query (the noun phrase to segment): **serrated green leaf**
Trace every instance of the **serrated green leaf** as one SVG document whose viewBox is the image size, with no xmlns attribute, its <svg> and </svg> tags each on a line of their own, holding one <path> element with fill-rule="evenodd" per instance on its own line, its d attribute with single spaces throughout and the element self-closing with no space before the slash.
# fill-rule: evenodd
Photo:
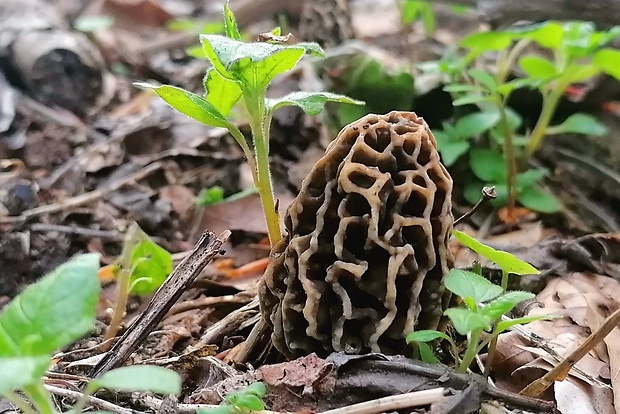
<svg viewBox="0 0 620 414">
<path fill-rule="evenodd" d="M 223 115 L 216 109 L 214 105 L 200 96 L 186 90 L 169 85 L 155 86 L 144 83 L 133 83 L 138 87 L 149 89 L 153 89 L 167 104 L 189 117 L 210 126 L 219 127 L 225 127 L 229 124 Z"/>
<path fill-rule="evenodd" d="M 475 149 L 470 152 L 470 166 L 477 177 L 484 181 L 492 183 L 501 183 L 506 182 L 506 164 L 502 155 L 492 150 L 486 149 Z"/>
<path fill-rule="evenodd" d="M 406 336 L 406 340 L 408 343 L 413 342 L 419 342 L 423 343 L 426 342 L 430 342 L 440 338 L 450 340 L 450 339 L 445 333 L 433 330 L 421 330 L 419 331 L 411 332 Z"/>
<path fill-rule="evenodd" d="M 517 199 L 522 205 L 534 211 L 551 214 L 560 211 L 560 205 L 556 197 L 552 193 L 535 188 L 529 188 L 519 193 Z"/>
<path fill-rule="evenodd" d="M 478 112 L 466 115 L 457 120 L 455 127 L 459 134 L 463 138 L 471 138 L 479 135 L 496 125 L 500 118 L 500 114 L 499 111 L 485 111 L 483 112 Z"/>
<path fill-rule="evenodd" d="M 489 96 L 473 93 L 458 98 L 453 101 L 453 106 L 460 106 L 479 103 L 482 102 L 489 101 L 490 97 Z"/>
<path fill-rule="evenodd" d="M 69 344 L 88 332 L 95 326 L 95 308 L 99 298 L 100 285 L 97 273 L 100 267 L 98 254 L 85 254 L 76 257 L 65 263 L 27 288 L 5 307 L 0 315 L 0 356 L 31 356 L 50 355 L 59 348 Z"/>
<path fill-rule="evenodd" d="M 316 115 L 321 112 L 328 101 L 333 102 L 344 103 L 358 105 L 364 105 L 364 102 L 352 99 L 346 96 L 327 92 L 300 92 L 291 93 L 281 98 L 267 99 L 267 106 L 272 112 L 283 106 L 299 106 L 307 115 Z"/>
<path fill-rule="evenodd" d="M 510 291 L 495 299 L 480 309 L 480 314 L 487 318 L 490 321 L 494 321 L 509 312 L 518 304 L 524 301 L 535 297 L 534 293 L 519 291 Z"/>
<path fill-rule="evenodd" d="M 35 383 L 41 379 L 51 364 L 50 357 L 45 354 L 40 356 L 12 357 L 0 357 L 0 395 L 6 394 L 23 388 L 24 387 Z"/>
<path fill-rule="evenodd" d="M 448 316 L 457 332 L 462 335 L 466 335 L 471 332 L 476 330 L 489 329 L 491 324 L 482 316 L 468 309 L 458 308 L 450 308 L 443 313 Z"/>
<path fill-rule="evenodd" d="M 140 240 L 133 248 L 131 254 L 131 262 L 133 270 L 130 275 L 131 293 L 138 295 L 147 295 L 156 291 L 163 283 L 172 271 L 172 257 L 170 253 L 155 243 L 140 228 L 139 235 Z"/>
<path fill-rule="evenodd" d="M 618 50 L 606 48 L 600 50 L 595 53 L 593 59 L 593 63 L 598 66 L 599 69 L 605 73 L 612 76 L 618 80 L 620 80 L 620 51 Z"/>
<path fill-rule="evenodd" d="M 496 79 L 489 73 L 485 71 L 477 69 L 471 69 L 466 72 L 470 76 L 482 85 L 489 91 L 495 91 L 497 87 Z"/>
<path fill-rule="evenodd" d="M 495 51 L 507 48 L 511 44 L 512 38 L 512 34 L 505 32 L 479 32 L 467 36 L 460 41 L 460 46 L 470 49 L 485 51 Z"/>
<path fill-rule="evenodd" d="M 228 0 L 226 0 L 224 8 L 224 30 L 227 36 L 228 37 L 234 40 L 240 40 L 242 37 L 237 26 L 236 19 L 231 9 L 230 9 Z"/>
<path fill-rule="evenodd" d="M 181 391 L 182 381 L 180 375 L 169 369 L 157 366 L 141 365 L 135 365 L 118 368 L 107 372 L 101 376 L 91 381 L 88 385 L 88 390 L 95 390 L 103 388 L 110 390 L 116 391 L 135 392 L 133 391 L 151 392 L 162 394 L 171 394 L 178 395 Z"/>
<path fill-rule="evenodd" d="M 445 287 L 449 290 L 462 298 L 472 298 L 476 304 L 484 303 L 500 295 L 503 291 L 501 287 L 492 283 L 483 277 L 475 273 L 458 269 L 451 269 L 445 279 Z"/>
<path fill-rule="evenodd" d="M 520 275 L 535 274 L 541 274 L 538 270 L 528 263 L 521 260 L 509 253 L 497 250 L 478 241 L 465 233 L 461 232 L 457 230 L 453 230 L 453 234 L 456 239 L 464 245 L 480 255 L 493 262 L 499 266 L 504 272 Z"/>
<path fill-rule="evenodd" d="M 571 133 L 575 133 L 593 136 L 602 136 L 607 133 L 607 129 L 605 125 L 600 122 L 597 118 L 591 115 L 583 113 L 577 113 L 570 116 L 563 122 L 559 125 L 549 127 L 548 133 L 554 134 Z"/>
<path fill-rule="evenodd" d="M 242 95 L 242 90 L 238 83 L 224 77 L 216 70 L 212 68 L 207 71 L 204 82 L 205 90 L 207 91 L 206 100 L 212 104 L 219 112 L 224 117 L 229 115 L 233 107 L 240 99 Z"/>
<path fill-rule="evenodd" d="M 547 59 L 540 56 L 532 55 L 527 55 L 519 58 L 519 65 L 526 74 L 528 76 L 535 79 L 547 80 L 554 77 L 558 74 L 557 70 L 554 64 Z"/>
<path fill-rule="evenodd" d="M 245 43 L 222 36 L 216 35 L 201 35 L 200 39 L 206 54 L 216 70 L 224 77 L 233 80 L 237 80 L 251 90 L 263 90 L 276 75 L 292 69 L 306 52 L 306 46 L 277 44 L 261 42 L 253 43 Z"/>
</svg>

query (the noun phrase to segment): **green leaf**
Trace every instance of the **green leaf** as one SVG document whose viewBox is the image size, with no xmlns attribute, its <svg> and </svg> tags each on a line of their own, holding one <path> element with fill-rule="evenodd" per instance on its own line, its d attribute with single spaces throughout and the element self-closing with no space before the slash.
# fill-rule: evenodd
<svg viewBox="0 0 620 414">
<path fill-rule="evenodd" d="M 247 88 L 251 90 L 263 90 L 276 75 L 292 69 L 306 52 L 306 47 L 297 45 L 286 45 L 260 42 L 256 43 L 246 43 L 218 35 L 200 35 L 200 39 L 206 54 L 216 70 L 225 78 L 239 81 Z"/>
<path fill-rule="evenodd" d="M 454 237 L 461 243 L 475 252 L 496 264 L 505 272 L 521 275 L 540 274 L 538 270 L 528 263 L 521 260 L 509 253 L 497 250 L 489 246 L 487 246 L 468 235 L 457 230 L 453 230 Z"/>
<path fill-rule="evenodd" d="M 560 205 L 556 197 L 551 193 L 534 188 L 528 188 L 519 193 L 518 200 L 522 205 L 534 211 L 551 214 L 560 211 Z"/>
<path fill-rule="evenodd" d="M 500 295 L 503 291 L 501 287 L 494 284 L 483 277 L 475 273 L 458 269 L 451 269 L 445 279 L 445 287 L 449 290 L 462 298 L 470 298 L 474 300 L 476 304 L 484 303 Z"/>
<path fill-rule="evenodd" d="M 466 72 L 470 76 L 486 88 L 487 90 L 492 92 L 496 90 L 497 84 L 495 78 L 489 73 L 485 71 L 476 69 L 471 69 Z"/>
<path fill-rule="evenodd" d="M 473 92 L 478 91 L 478 93 L 481 89 L 478 85 L 460 84 L 450 84 L 445 86 L 444 85 L 443 90 L 447 92 L 456 92 L 454 93 L 463 92 Z"/>
<path fill-rule="evenodd" d="M 438 145 L 438 149 L 441 155 L 441 159 L 443 164 L 447 167 L 454 165 L 458 159 L 470 149 L 470 145 L 467 141 L 458 142 L 454 142 L 446 141 L 440 144 L 439 138 L 437 141 Z M 434 136 L 437 138 L 437 135 Z"/>
<path fill-rule="evenodd" d="M 224 188 L 217 186 L 209 188 L 203 188 L 200 192 L 197 197 L 197 204 L 203 207 L 211 205 L 216 204 L 224 200 Z"/>
<path fill-rule="evenodd" d="M 0 395 L 6 394 L 37 382 L 41 379 L 51 364 L 50 357 L 45 354 L 40 356 L 14 357 L 0 357 Z"/>
<path fill-rule="evenodd" d="M 599 122 L 597 118 L 591 115 L 583 113 L 577 113 L 570 116 L 563 122 L 559 125 L 550 127 L 548 133 L 554 134 L 573 133 L 582 134 L 592 136 L 604 136 L 608 131 L 605 125 Z"/>
<path fill-rule="evenodd" d="M 254 411 L 259 411 L 264 410 L 265 407 L 263 401 L 257 395 L 241 392 L 230 395 L 226 397 L 226 400 L 229 404 L 249 410 Z"/>
<path fill-rule="evenodd" d="M 502 84 L 497 87 L 497 92 L 504 96 L 508 96 L 515 90 L 523 88 L 528 88 L 532 89 L 541 87 L 545 83 L 543 80 L 530 78 L 519 78 L 511 81 L 506 82 Z"/>
<path fill-rule="evenodd" d="M 555 77 L 558 73 L 554 64 L 550 61 L 540 56 L 532 55 L 528 55 L 520 58 L 519 61 L 519 65 L 526 74 L 528 76 L 532 78 L 546 80 Z"/>
<path fill-rule="evenodd" d="M 259 397 L 263 397 L 267 395 L 267 389 L 266 385 L 262 382 L 256 382 L 251 384 L 242 391 L 244 393 L 252 394 L 257 396 Z"/>
<path fill-rule="evenodd" d="M 470 153 L 470 166 L 477 177 L 484 181 L 494 183 L 502 183 L 506 181 L 506 164 L 502 155 L 492 150 L 486 149 L 473 149 Z"/>
<path fill-rule="evenodd" d="M 418 343 L 417 345 L 420 353 L 420 357 L 423 362 L 430 363 L 440 363 L 439 359 L 435 356 L 432 349 L 428 344 L 424 343 Z"/>
<path fill-rule="evenodd" d="M 474 104 L 490 100 L 490 97 L 488 96 L 483 95 L 475 93 L 473 93 L 461 97 L 454 100 L 453 102 L 453 106 L 461 106 L 470 104 Z"/>
<path fill-rule="evenodd" d="M 490 302 L 480 309 L 479 313 L 486 317 L 492 322 L 509 312 L 518 304 L 524 301 L 536 297 L 533 293 L 521 291 L 510 291 Z"/>
<path fill-rule="evenodd" d="M 541 168 L 539 169 L 531 169 L 517 175 L 516 180 L 517 186 L 523 189 L 532 187 L 540 181 L 544 177 L 550 172 L 547 169 Z"/>
<path fill-rule="evenodd" d="M 618 50 L 605 48 L 600 50 L 595 53 L 593 59 L 593 63 L 598 66 L 599 69 L 605 73 L 614 77 L 620 81 L 620 51 Z"/>
<path fill-rule="evenodd" d="M 405 24 L 409 24 L 415 21 L 421 11 L 422 5 L 422 1 L 418 0 L 405 0 L 401 7 L 401 22 Z"/>
<path fill-rule="evenodd" d="M 479 112 L 466 115 L 457 120 L 455 127 L 459 134 L 463 138 L 468 138 L 477 136 L 495 126 L 500 118 L 500 113 L 497 111 L 486 111 L 484 112 Z"/>
<path fill-rule="evenodd" d="M 567 82 L 572 84 L 582 82 L 590 78 L 599 74 L 601 70 L 598 66 L 594 64 L 581 65 L 573 64 L 566 70 L 565 74 L 570 72 Z"/>
<path fill-rule="evenodd" d="M 59 348 L 69 344 L 88 332 L 95 326 L 95 308 L 98 301 L 100 286 L 97 274 L 99 267 L 99 254 L 84 254 L 70 260 L 27 288 L 5 307 L 0 316 L 0 356 L 31 356 L 50 355 Z"/>
<path fill-rule="evenodd" d="M 423 343 L 426 342 L 430 342 L 440 338 L 450 340 L 450 339 L 445 333 L 434 330 L 422 330 L 416 331 L 410 333 L 406 336 L 406 340 L 408 343 L 413 342 L 419 342 Z"/>
<path fill-rule="evenodd" d="M 205 90 L 207 91 L 206 100 L 212 104 L 221 115 L 225 117 L 229 115 L 234 105 L 238 102 L 242 95 L 242 90 L 238 83 L 232 80 L 225 78 L 216 70 L 212 68 L 207 71 L 204 82 Z"/>
<path fill-rule="evenodd" d="M 427 2 L 424 2 L 424 6 L 421 11 L 422 23 L 423 21 L 425 31 L 428 36 L 434 33 L 436 28 L 436 20 L 434 12 L 431 5 Z"/>
<path fill-rule="evenodd" d="M 496 331 L 498 334 L 518 324 L 526 324 L 534 321 L 543 320 L 562 318 L 562 315 L 537 315 L 535 316 L 528 316 L 510 320 L 508 321 L 501 321 L 497 324 Z"/>
<path fill-rule="evenodd" d="M 352 99 L 346 96 L 327 92 L 300 92 L 291 93 L 281 98 L 267 99 L 267 106 L 272 112 L 283 106 L 299 106 L 307 115 L 316 115 L 321 112 L 328 101 L 358 105 L 364 105 L 364 102 Z"/>
<path fill-rule="evenodd" d="M 132 392 L 137 391 L 179 395 L 181 391 L 182 381 L 180 376 L 176 372 L 159 366 L 139 365 L 118 368 L 107 372 L 101 376 L 91 381 L 88 385 L 88 390 L 96 390 L 102 388 L 114 391 L 119 391 Z"/>
<path fill-rule="evenodd" d="M 306 54 L 308 55 L 322 58 L 326 56 L 324 51 L 318 43 L 312 42 L 300 42 L 295 45 L 296 47 L 300 47 L 304 49 Z"/>
<path fill-rule="evenodd" d="M 224 7 L 224 31 L 228 37 L 234 40 L 240 40 L 242 37 L 237 26 L 236 19 L 231 9 L 230 9 L 228 0 L 227 0 Z"/>
<path fill-rule="evenodd" d="M 133 270 L 130 277 L 131 289 L 131 294 L 142 295 L 147 295 L 156 291 L 163 283 L 172 271 L 172 257 L 170 253 L 151 240 L 146 233 L 139 229 L 139 236 L 141 241 L 136 244 L 131 253 L 131 262 Z"/>
<path fill-rule="evenodd" d="M 457 332 L 462 335 L 465 335 L 476 330 L 489 329 L 490 325 L 486 318 L 468 309 L 458 308 L 450 308 L 443 313 L 448 316 Z"/>
<path fill-rule="evenodd" d="M 560 48 L 564 34 L 564 29 L 562 25 L 556 22 L 544 22 L 526 26 L 513 28 L 506 30 L 520 38 L 524 38 L 532 40 L 544 47 L 556 50 Z"/>
<path fill-rule="evenodd" d="M 144 83 L 134 83 L 135 86 L 147 89 L 152 89 L 168 104 L 180 112 L 191 118 L 210 126 L 219 127 L 227 127 L 229 124 L 225 118 L 216 108 L 213 104 L 200 96 L 180 88 L 168 85 L 155 86 Z"/>
<path fill-rule="evenodd" d="M 460 46 L 471 49 L 483 51 L 495 51 L 504 49 L 511 45 L 512 35 L 505 32 L 479 32 L 467 36 L 460 41 Z"/>
</svg>

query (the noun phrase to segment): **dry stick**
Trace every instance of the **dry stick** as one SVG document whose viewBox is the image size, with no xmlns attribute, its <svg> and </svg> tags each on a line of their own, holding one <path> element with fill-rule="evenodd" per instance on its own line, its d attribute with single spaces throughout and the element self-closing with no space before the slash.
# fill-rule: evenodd
<svg viewBox="0 0 620 414">
<path fill-rule="evenodd" d="M 436 388 L 428 390 L 412 392 L 394 396 L 385 397 L 336 409 L 325 411 L 320 414 L 370 414 L 393 411 L 402 409 L 428 405 L 441 400 L 444 396 L 445 388 Z"/>
<path fill-rule="evenodd" d="M 261 316 L 260 318 L 249 334 L 247 339 L 240 345 L 240 349 L 235 355 L 233 359 L 234 363 L 243 364 L 247 362 L 252 351 L 257 347 L 264 335 L 265 335 L 272 330 Z"/>
<path fill-rule="evenodd" d="M 32 218 L 40 215 L 59 212 L 66 209 L 83 205 L 97 200 L 109 193 L 117 190 L 125 185 L 142 179 L 163 166 L 163 162 L 155 162 L 145 167 L 134 173 L 119 180 L 87 193 L 82 194 L 57 203 L 38 207 L 24 211 L 20 216 L 12 216 L 0 217 L 0 224 L 15 223 L 20 223 Z"/>
<path fill-rule="evenodd" d="M 119 414 L 133 414 L 133 411 L 131 409 L 127 409 L 111 403 L 96 397 L 91 396 L 87 396 L 87 403 L 93 406 L 103 410 Z M 46 384 L 45 387 L 47 390 L 53 394 L 78 400 L 84 397 L 83 393 L 76 391 L 66 389 Z"/>
<path fill-rule="evenodd" d="M 121 232 L 112 230 L 105 230 L 93 229 L 69 225 L 60 225 L 40 223 L 34 223 L 27 228 L 34 232 L 54 232 L 70 234 L 88 237 L 96 237 L 104 239 L 118 240 L 121 241 L 125 238 Z"/>
<path fill-rule="evenodd" d="M 542 393 L 548 388 L 557 380 L 561 381 L 565 379 L 573 365 L 583 358 L 586 354 L 602 341 L 620 322 L 620 308 L 608 317 L 598 329 L 594 332 L 577 348 L 559 364 L 542 377 L 530 384 L 521 391 L 520 394 L 530 396 L 536 396 Z"/>
<path fill-rule="evenodd" d="M 258 312 L 259 303 L 257 298 L 242 307 L 232 312 L 228 315 L 208 328 L 201 337 L 201 338 L 194 346 L 194 348 L 199 348 L 206 345 L 218 342 L 226 335 L 236 330 L 247 320 L 255 316 Z"/>
<path fill-rule="evenodd" d="M 119 340 L 96 366 L 91 371 L 91 376 L 96 377 L 122 364 L 130 355 L 140 345 L 159 323 L 174 304 L 213 258 L 220 253 L 221 247 L 231 234 L 228 230 L 218 237 L 212 231 L 205 231 L 190 254 L 180 263 L 157 291 L 144 311 L 132 324 Z"/>
</svg>

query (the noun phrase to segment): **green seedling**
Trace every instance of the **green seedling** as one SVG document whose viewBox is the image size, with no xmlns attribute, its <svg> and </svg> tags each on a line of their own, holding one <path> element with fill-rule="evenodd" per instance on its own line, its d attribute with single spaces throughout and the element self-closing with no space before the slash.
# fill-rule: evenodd
<svg viewBox="0 0 620 414">
<path fill-rule="evenodd" d="M 98 276 L 99 256 L 95 254 L 86 254 L 77 257 L 62 265 L 30 286 L 5 307 L 0 315 L 0 394 L 18 407 L 24 414 L 54 414 L 58 412 L 44 383 L 44 376 L 51 364 L 51 359 L 54 352 L 78 339 L 93 329 L 95 321 L 95 309 L 100 291 Z M 72 409 L 73 413 L 81 412 L 87 402 L 87 398 L 101 388 L 117 391 L 148 391 L 165 394 L 179 394 L 181 390 L 181 378 L 175 372 L 156 366 L 132 366 L 110 371 L 93 380 L 87 385 L 85 393 Z"/>
<path fill-rule="evenodd" d="M 321 112 L 325 104 L 330 101 L 352 104 L 363 104 L 348 97 L 327 92 L 294 92 L 281 98 L 266 98 L 266 90 L 275 77 L 294 68 L 304 55 L 324 56 L 322 49 L 315 43 L 282 44 L 274 41 L 247 43 L 242 41 L 233 13 L 226 3 L 224 10 L 226 36 L 218 35 L 199 35 L 205 57 L 214 65 L 207 73 L 204 79 L 206 94 L 200 95 L 169 85 L 156 86 L 143 83 L 135 84 L 140 87 L 153 89 L 166 103 L 186 115 L 209 126 L 226 128 L 241 147 L 252 171 L 253 179 L 262 203 L 271 244 L 276 244 L 282 237 L 278 212 L 274 201 L 268 155 L 271 122 L 274 111 L 285 106 L 297 106 L 311 116 Z M 228 118 L 233 107 L 241 102 L 245 105 L 252 133 L 251 146 L 238 128 Z M 280 30 L 276 28 L 272 33 L 275 39 L 281 35 Z"/>
<path fill-rule="evenodd" d="M 267 393 L 267 390 L 265 384 L 261 382 L 257 382 L 250 385 L 243 390 L 228 395 L 217 408 L 207 409 L 199 409 L 197 414 L 247 414 L 253 411 L 261 411 L 266 408 L 262 399 Z"/>
<path fill-rule="evenodd" d="M 196 202 L 198 206 L 204 207 L 217 204 L 224 202 L 231 202 L 248 196 L 257 193 L 256 187 L 252 187 L 227 197 L 224 196 L 224 189 L 218 186 L 212 187 L 201 190 L 197 197 Z"/>
<path fill-rule="evenodd" d="M 454 328 L 459 334 L 467 336 L 468 340 L 464 357 L 460 359 L 457 347 L 453 339 L 441 332 L 432 330 L 417 331 L 407 335 L 406 340 L 418 345 L 422 359 L 429 362 L 437 361 L 427 343 L 439 339 L 447 340 L 457 361 L 457 371 L 466 372 L 476 355 L 489 346 L 489 355 L 486 372 L 488 372 L 495 348 L 498 335 L 517 324 L 523 324 L 538 320 L 547 319 L 552 316 L 524 317 L 501 322 L 501 317 L 509 312 L 518 304 L 535 296 L 531 292 L 507 291 L 508 279 L 509 274 L 522 275 L 539 274 L 538 269 L 507 252 L 496 250 L 455 229 L 453 234 L 457 240 L 480 255 L 498 265 L 502 270 L 502 279 L 501 286 L 496 285 L 476 273 L 453 268 L 445 278 L 445 288 L 459 297 L 465 306 L 447 309 L 444 314 L 448 317 Z M 483 340 L 483 332 L 489 333 Z"/>
<path fill-rule="evenodd" d="M 126 309 L 128 299 L 131 294 L 140 295 L 148 295 L 154 293 L 163 283 L 171 272 L 173 263 L 171 254 L 151 240 L 149 236 L 134 222 L 128 230 L 125 239 L 122 254 L 110 265 L 101 270 L 99 274 L 112 273 L 112 277 L 117 278 L 117 295 L 111 321 L 103 339 L 113 338 L 120 328 Z"/>
<path fill-rule="evenodd" d="M 557 125 L 551 125 L 560 100 L 570 86 L 581 83 L 603 72 L 620 79 L 620 52 L 603 46 L 620 35 L 620 27 L 614 27 L 606 31 L 597 31 L 590 22 L 575 22 L 561 23 L 550 21 L 544 23 L 508 30 L 477 33 L 465 37 L 460 43 L 460 48 L 449 53 L 440 61 L 425 64 L 422 68 L 444 74 L 447 83 L 444 89 L 452 95 L 454 107 L 473 106 L 478 109 L 472 114 L 463 114 L 452 126 L 446 125 L 439 131 L 438 148 L 449 164 L 453 164 L 465 154 L 471 152 L 474 145 L 487 149 L 469 160 L 470 166 L 480 182 L 470 184 L 469 195 L 478 192 L 485 183 L 494 183 L 501 193 L 500 184 L 504 184 L 506 204 L 511 207 L 518 201 L 527 207 L 540 212 L 552 212 L 558 209 L 558 203 L 548 194 L 544 195 L 536 183 L 530 185 L 533 177 L 543 178 L 541 171 L 519 179 L 519 172 L 525 169 L 529 159 L 540 147 L 545 136 L 568 133 L 598 136 L 606 133 L 606 128 L 595 118 L 586 114 L 575 114 Z M 519 133 L 523 129 L 522 119 L 506 104 L 512 93 L 519 88 L 537 89 L 540 93 L 543 101 L 541 112 L 532 130 Z M 492 176 L 482 171 L 484 162 L 492 158 L 495 167 L 499 156 L 502 160 L 503 175 L 496 171 Z M 540 48 L 551 58 L 526 53 L 527 47 L 534 44 Z M 490 55 L 495 57 L 495 73 L 481 69 Z M 508 79 L 516 65 L 524 75 L 516 79 Z"/>
</svg>

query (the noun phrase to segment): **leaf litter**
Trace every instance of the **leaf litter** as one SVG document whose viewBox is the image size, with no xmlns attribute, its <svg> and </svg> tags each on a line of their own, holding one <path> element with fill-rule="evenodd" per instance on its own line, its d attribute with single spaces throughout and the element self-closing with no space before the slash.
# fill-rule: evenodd
<svg viewBox="0 0 620 414">
<path fill-rule="evenodd" d="M 134 65 L 133 78 L 155 74 L 185 85 L 200 85 L 206 66 L 201 62 L 183 63 L 186 58 L 178 49 L 191 45 L 191 36 L 169 48 L 162 40 L 171 34 L 161 28 L 166 21 L 190 15 L 181 7 L 172 14 L 155 1 L 128 2 L 103 1 L 89 13 L 111 15 L 115 24 L 96 33 L 95 40 L 110 62 L 118 63 L 108 103 L 90 118 L 79 118 L 60 108 L 33 105 L 12 87 L 2 88 L 2 135 L 1 157 L 21 159 L 27 167 L 18 178 L 38 183 L 33 203 L 0 216 L 0 307 L 33 281 L 81 251 L 98 251 L 110 260 L 120 254 L 122 235 L 136 221 L 171 252 L 182 255 L 191 249 L 203 228 L 219 233 L 232 231 L 224 256 L 191 284 L 153 334 L 131 358 L 133 364 L 148 362 L 173 367 L 197 385 L 187 393 L 186 403 L 219 404 L 224 393 L 261 380 L 269 386 L 268 405 L 272 410 L 326 410 L 374 398 L 412 391 L 423 377 L 429 388 L 444 386 L 447 375 L 458 402 L 496 399 L 480 381 L 436 372 L 431 375 L 413 361 L 378 355 L 359 358 L 339 354 L 324 360 L 313 354 L 296 360 L 263 365 L 255 370 L 238 369 L 221 362 L 246 339 L 258 314 L 252 303 L 253 291 L 269 253 L 262 242 L 267 231 L 259 199 L 255 194 L 198 209 L 194 197 L 204 188 L 220 185 L 228 196 L 245 190 L 243 159 L 233 140 L 220 130 L 191 122 L 143 94 L 134 93 L 122 68 Z M 483 240 L 490 245 L 515 254 L 544 272 L 536 281 L 536 300 L 519 315 L 558 314 L 560 319 L 533 322 L 525 328 L 535 335 L 535 342 L 513 332 L 500 335 L 493 365 L 497 385 L 516 393 L 578 347 L 619 305 L 620 236 L 616 233 L 594 233 L 571 238 L 525 214 L 517 220 L 518 231 L 496 231 Z M 564 381 L 556 381 L 547 396 L 561 412 L 616 412 L 613 402 L 620 400 L 618 332 L 614 330 L 579 361 Z M 286 210 L 306 173 L 324 150 L 324 140 L 333 137 L 328 120 L 314 121 L 293 109 L 275 120 L 274 170 L 280 211 Z M 59 354 L 55 368 L 80 374 L 97 363 L 102 354 L 96 335 Z M 147 306 L 149 298 L 133 298 L 124 321 L 125 329 Z M 100 321 L 109 321 L 106 293 L 114 292 L 114 282 L 105 280 L 98 313 Z M 295 73 L 279 82 L 293 91 L 315 73 Z M 469 268 L 474 262 L 470 252 L 454 244 L 457 268 Z M 389 36 L 395 25 L 373 29 L 365 22 L 364 38 Z M 448 44 L 456 42 L 452 32 L 438 32 L 437 38 Z M 337 75 L 340 64 L 336 59 L 326 71 Z M 391 65 L 401 63 L 400 55 L 387 53 Z M 434 47 L 421 48 L 416 53 L 435 55 Z M 429 41 L 418 33 L 419 46 Z M 144 38 L 150 40 L 151 53 L 144 46 Z M 383 21 L 394 21 L 391 11 Z M 489 272 L 497 271 L 492 265 L 484 268 Z"/>
</svg>

